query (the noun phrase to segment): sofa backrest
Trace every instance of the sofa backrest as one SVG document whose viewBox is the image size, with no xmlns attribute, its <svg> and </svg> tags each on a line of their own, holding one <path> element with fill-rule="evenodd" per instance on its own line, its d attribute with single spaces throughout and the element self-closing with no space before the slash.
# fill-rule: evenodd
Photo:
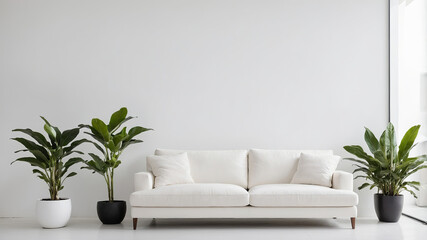
<svg viewBox="0 0 427 240">
<path fill-rule="evenodd" d="M 249 173 L 248 188 L 264 184 L 283 184 L 290 183 L 297 168 L 298 162 L 301 152 L 312 154 L 327 155 L 333 155 L 333 150 L 273 150 L 251 149 L 249 152 L 249 158 L 248 162 L 249 168 Z"/>
<path fill-rule="evenodd" d="M 247 158 L 248 152 L 247 150 L 231 150 L 209 151 L 191 151 L 181 150 L 157 149 L 154 155 L 163 155 L 176 154 L 184 152 L 187 152 L 190 164 L 191 174 L 196 183 L 219 183 L 234 184 L 248 189 L 248 162 Z M 147 166 L 147 170 L 151 171 L 151 167 Z"/>
</svg>

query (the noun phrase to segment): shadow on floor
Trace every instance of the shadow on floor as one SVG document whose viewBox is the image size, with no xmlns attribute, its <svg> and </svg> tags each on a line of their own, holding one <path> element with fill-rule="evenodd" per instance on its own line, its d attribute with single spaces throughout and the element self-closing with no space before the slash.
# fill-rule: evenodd
<svg viewBox="0 0 427 240">
<path fill-rule="evenodd" d="M 138 229 L 188 229 L 195 228 L 199 229 L 203 228 L 207 229 L 226 228 L 237 228 L 242 229 L 246 228 L 250 229 L 259 228 L 269 228 L 271 229 L 278 228 L 282 229 L 287 228 L 297 229 L 311 227 L 309 228 L 330 229 L 330 228 L 339 229 L 345 227 L 351 228 L 350 219 L 347 220 L 343 219 L 152 219 L 154 220 L 146 219 L 140 219 L 138 223 Z"/>
</svg>

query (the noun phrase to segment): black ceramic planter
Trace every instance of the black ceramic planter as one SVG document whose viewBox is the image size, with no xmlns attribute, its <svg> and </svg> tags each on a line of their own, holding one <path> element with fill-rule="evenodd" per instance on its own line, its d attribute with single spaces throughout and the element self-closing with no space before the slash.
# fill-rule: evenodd
<svg viewBox="0 0 427 240">
<path fill-rule="evenodd" d="M 103 224 L 118 224 L 122 222 L 126 214 L 126 201 L 123 201 L 119 200 L 117 201 L 98 201 L 97 204 L 97 213 L 100 220 Z"/>
<path fill-rule="evenodd" d="M 375 194 L 374 197 L 374 201 L 375 209 L 378 219 L 383 222 L 395 222 L 399 221 L 402 211 L 404 199 L 404 196 L 402 195 L 393 196 L 389 196 L 381 194 Z"/>
</svg>

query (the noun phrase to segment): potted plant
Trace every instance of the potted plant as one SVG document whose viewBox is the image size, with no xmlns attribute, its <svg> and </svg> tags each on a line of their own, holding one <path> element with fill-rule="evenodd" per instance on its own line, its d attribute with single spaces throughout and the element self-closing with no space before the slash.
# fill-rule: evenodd
<svg viewBox="0 0 427 240">
<path fill-rule="evenodd" d="M 123 152 L 129 145 L 142 142 L 143 141 L 133 138 L 143 132 L 151 130 L 151 129 L 138 126 L 130 128 L 128 132 L 125 126 L 120 130 L 119 130 L 122 124 L 135 117 L 127 117 L 127 108 L 123 108 L 112 114 L 108 125 L 98 118 L 93 118 L 90 125 L 80 125 L 80 127 L 84 127 L 90 129 L 90 132 L 85 132 L 97 141 L 95 142 L 90 141 L 99 151 L 102 155 L 99 156 L 93 153 L 89 153 L 89 156 L 93 159 L 84 162 L 86 166 L 82 167 L 93 171 L 93 173 L 98 173 L 104 177 L 107 187 L 108 197 L 108 201 L 97 201 L 97 210 L 98 216 L 102 223 L 107 224 L 116 224 L 121 223 L 125 216 L 126 212 L 126 200 L 114 200 L 114 176 L 115 170 L 121 163 L 120 157 Z"/>
<path fill-rule="evenodd" d="M 57 228 L 65 226 L 68 222 L 71 215 L 71 200 L 68 198 L 60 198 L 58 194 L 64 187 L 64 181 L 68 178 L 76 175 L 76 172 L 67 173 L 70 167 L 79 162 L 84 160 L 76 156 L 67 160 L 64 159 L 74 153 L 83 154 L 82 152 L 74 150 L 77 146 L 86 141 L 85 139 L 73 141 L 78 136 L 80 128 L 69 129 L 62 132 L 56 127 L 52 125 L 43 117 L 40 117 L 45 121 L 44 129 L 48 136 L 49 142 L 42 133 L 27 129 L 14 129 L 13 132 L 20 132 L 29 135 L 34 141 L 19 137 L 11 139 L 23 144 L 24 149 L 15 152 L 29 152 L 33 156 L 22 157 L 17 159 L 11 163 L 20 162 L 26 162 L 35 168 L 31 171 L 39 178 L 43 180 L 48 186 L 50 197 L 42 199 L 37 201 L 36 210 L 36 216 L 40 225 L 45 228 Z"/>
<path fill-rule="evenodd" d="M 385 222 L 397 222 L 401 216 L 404 198 L 401 192 L 405 190 L 409 192 L 415 197 L 417 197 L 413 189 L 418 190 L 419 182 L 415 181 L 408 181 L 407 179 L 410 175 L 427 166 L 422 164 L 426 161 L 426 155 L 411 157 L 409 156 L 411 149 L 416 145 L 414 143 L 421 125 L 417 125 L 410 128 L 403 137 L 398 148 L 397 146 L 395 132 L 393 124 L 389 123 L 386 129 L 378 140 L 368 128 L 366 128 L 364 138 L 367 145 L 372 155 L 367 154 L 360 146 L 356 145 L 344 146 L 345 150 L 360 159 L 348 158 L 347 159 L 355 162 L 356 168 L 353 173 L 357 172 L 362 174 L 355 177 L 355 179 L 362 178 L 369 180 L 357 188 L 360 190 L 369 186 L 371 190 L 376 187 L 378 191 L 374 196 L 375 211 L 379 220 Z"/>
</svg>

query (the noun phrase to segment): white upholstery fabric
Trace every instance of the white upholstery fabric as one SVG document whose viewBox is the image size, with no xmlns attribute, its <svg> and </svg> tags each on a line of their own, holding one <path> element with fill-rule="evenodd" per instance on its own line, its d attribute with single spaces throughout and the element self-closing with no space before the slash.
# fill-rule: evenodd
<svg viewBox="0 0 427 240">
<path fill-rule="evenodd" d="M 151 189 L 154 187 L 154 177 L 152 173 L 150 172 L 138 172 L 140 173 L 135 173 L 134 178 L 134 187 L 135 191 L 139 191 Z"/>
<path fill-rule="evenodd" d="M 268 184 L 275 184 L 290 183 L 294 174 L 296 171 L 299 157 L 301 152 L 314 154 L 331 155 L 333 154 L 332 150 L 273 150 L 251 149 L 249 152 L 249 188 L 259 185 Z"/>
<path fill-rule="evenodd" d="M 334 218 L 332 217 L 344 218 L 357 217 L 357 209 L 355 206 L 347 207 L 253 207 L 249 206 L 243 207 L 190 207 L 185 208 L 183 207 L 179 208 L 163 207 L 137 207 L 131 206 L 131 214 L 132 218 Z M 311 239 L 315 239 L 313 236 Z"/>
<path fill-rule="evenodd" d="M 354 206 L 358 204 L 358 195 L 352 191 L 334 189 L 321 186 L 297 184 L 271 184 L 269 185 L 261 185 L 253 187 L 249 190 L 250 198 L 250 206 L 271 207 L 339 207 Z"/>
<path fill-rule="evenodd" d="M 294 175 L 291 182 L 293 184 L 310 184 L 328 187 L 332 187 L 332 176 L 336 169 L 341 158 L 341 157 L 333 155 L 320 155 L 301 153 L 300 158 L 298 162 L 297 170 Z"/>
<path fill-rule="evenodd" d="M 221 206 L 234 207 L 245 206 L 249 204 L 249 194 L 245 189 L 237 185 L 225 184 L 215 184 L 182 184 L 165 186 L 149 190 L 135 192 L 130 195 L 130 202 L 131 206 L 150 207 L 217 207 Z"/>
<path fill-rule="evenodd" d="M 191 170 L 191 174 L 195 183 L 217 183 L 234 184 L 247 189 L 248 170 L 247 157 L 247 150 L 234 150 L 212 151 L 195 151 L 175 150 L 157 149 L 155 152 L 156 155 L 166 155 L 187 152 Z M 150 170 L 150 166 L 147 165 L 147 169 Z"/>
<path fill-rule="evenodd" d="M 353 174 L 347 172 L 341 171 L 335 171 L 333 174 L 332 184 L 332 188 L 337 189 L 353 191 Z"/>
<path fill-rule="evenodd" d="M 168 185 L 175 184 L 194 183 L 194 182 L 191 176 L 190 169 L 189 161 L 186 153 L 175 154 L 177 155 L 153 156 L 147 156 L 147 162 L 151 167 L 152 172 L 155 177 L 154 184 L 155 188 Z"/>
</svg>

